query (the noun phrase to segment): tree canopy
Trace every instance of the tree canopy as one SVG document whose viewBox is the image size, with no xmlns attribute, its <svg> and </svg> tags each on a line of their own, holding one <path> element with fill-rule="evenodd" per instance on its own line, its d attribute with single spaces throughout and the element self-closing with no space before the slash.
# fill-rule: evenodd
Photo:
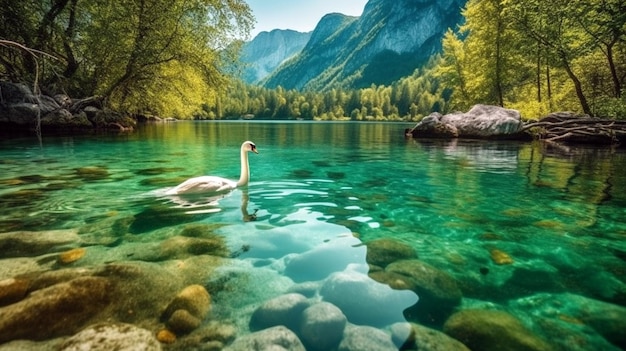
<svg viewBox="0 0 626 351">
<path fill-rule="evenodd" d="M 223 61 L 232 59 L 228 52 L 237 46 L 229 45 L 248 35 L 254 20 L 249 7 L 243 0 L 122 0 L 113 2 L 104 0 L 0 0 L 0 37 L 23 45 L 31 49 L 47 53 L 58 59 L 36 62 L 34 55 L 5 46 L 0 48 L 0 75 L 12 81 L 34 81 L 34 75 L 39 74 L 42 88 L 81 96 L 102 95 L 110 106 L 131 113 L 142 113 L 181 117 L 188 117 L 198 112 L 202 103 L 215 99 L 227 78 L 221 69 Z"/>
</svg>

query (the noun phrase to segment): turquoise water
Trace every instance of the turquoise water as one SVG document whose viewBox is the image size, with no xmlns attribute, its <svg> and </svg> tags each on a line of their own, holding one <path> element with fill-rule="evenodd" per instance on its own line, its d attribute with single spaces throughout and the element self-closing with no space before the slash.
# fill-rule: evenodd
<svg viewBox="0 0 626 351">
<path fill-rule="evenodd" d="M 404 125 L 376 123 L 302 123 L 184 122 L 147 126 L 129 135 L 44 138 L 42 146 L 30 139 L 0 141 L 0 232 L 76 229 L 85 239 L 88 254 L 74 265 L 84 267 L 133 259 L 159 263 L 169 258 L 149 258 L 138 245 L 159 243 L 191 224 L 211 225 L 227 245 L 229 258 L 205 280 L 196 282 L 211 292 L 213 303 L 212 319 L 232 321 L 240 334 L 247 334 L 250 315 L 260 303 L 290 291 L 302 291 L 338 272 L 356 272 L 396 286 L 375 275 L 386 267 L 371 262 L 367 245 L 380 239 L 390 239 L 414 250 L 417 258 L 454 279 L 463 299 L 449 307 L 407 290 L 385 291 L 385 298 L 374 302 L 383 306 L 363 305 L 360 312 L 346 311 L 350 306 L 341 306 L 349 321 L 388 330 L 389 324 L 406 319 L 439 330 L 454 311 L 477 308 L 507 311 L 521 320 L 528 330 L 546 340 L 555 340 L 556 349 L 618 349 L 624 339 L 609 331 L 624 325 L 624 320 L 608 318 L 601 327 L 584 319 L 589 309 L 607 311 L 623 317 L 626 300 L 626 159 L 624 150 L 573 147 L 555 148 L 538 143 L 467 141 L 423 141 L 403 138 Z M 243 140 L 255 141 L 260 154 L 250 154 L 251 184 L 217 198 L 175 198 L 162 196 L 163 191 L 189 177 L 208 174 L 237 179 L 239 174 L 238 148 Z M 3 261 L 13 259 L 20 254 L 0 255 Z M 413 306 L 418 300 L 432 305 Z"/>
</svg>

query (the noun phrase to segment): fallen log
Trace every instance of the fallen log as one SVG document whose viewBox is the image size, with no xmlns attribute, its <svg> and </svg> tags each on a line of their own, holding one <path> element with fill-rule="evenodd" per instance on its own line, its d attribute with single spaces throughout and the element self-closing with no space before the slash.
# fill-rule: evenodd
<svg viewBox="0 0 626 351">
<path fill-rule="evenodd" d="M 626 120 L 603 119 L 586 116 L 576 116 L 566 113 L 556 113 L 548 116 L 538 121 L 526 124 L 521 131 L 531 131 L 538 139 L 553 142 L 591 143 L 596 144 L 617 144 L 626 141 Z"/>
</svg>

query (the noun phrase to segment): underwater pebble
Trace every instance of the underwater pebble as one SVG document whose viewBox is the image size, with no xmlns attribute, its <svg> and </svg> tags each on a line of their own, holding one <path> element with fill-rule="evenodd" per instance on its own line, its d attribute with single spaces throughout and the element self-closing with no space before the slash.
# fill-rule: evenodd
<svg viewBox="0 0 626 351">
<path fill-rule="evenodd" d="M 514 263 L 514 260 L 506 253 L 498 249 L 492 249 L 491 248 L 490 253 L 491 258 L 495 264 L 500 265 L 506 265 Z"/>
<path fill-rule="evenodd" d="M 20 300 L 25 297 L 29 287 L 29 281 L 21 279 L 9 278 L 10 279 L 0 280 L 0 306 L 2 306 L 10 304 Z"/>
<path fill-rule="evenodd" d="M 176 340 L 176 335 L 172 332 L 166 329 L 162 329 L 157 332 L 156 337 L 158 341 L 162 343 L 169 344 L 174 343 Z"/>
<path fill-rule="evenodd" d="M 61 264 L 67 264 L 72 263 L 79 260 L 80 259 L 85 256 L 86 252 L 86 248 L 76 248 L 59 254 L 57 262 Z"/>
<path fill-rule="evenodd" d="M 237 338 L 232 344 L 223 349 L 226 351 L 251 351 L 274 350 L 297 351 L 306 351 L 305 347 L 295 333 L 281 325 L 263 330 Z"/>
<path fill-rule="evenodd" d="M 188 333 L 199 327 L 202 321 L 198 318 L 194 316 L 186 310 L 182 309 L 174 311 L 167 321 L 167 326 L 172 330 L 177 333 L 182 334 Z"/>
<path fill-rule="evenodd" d="M 211 308 L 211 299 L 209 294 L 203 286 L 195 284 L 186 287 L 180 292 L 170 304 L 165 312 L 171 311 L 173 312 L 180 309 L 187 310 L 192 315 L 201 319 L 205 318 Z"/>
</svg>

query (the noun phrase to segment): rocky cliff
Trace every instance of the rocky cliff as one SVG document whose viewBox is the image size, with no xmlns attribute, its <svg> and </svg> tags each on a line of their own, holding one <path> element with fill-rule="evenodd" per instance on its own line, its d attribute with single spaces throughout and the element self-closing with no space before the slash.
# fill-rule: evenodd
<svg viewBox="0 0 626 351">
<path fill-rule="evenodd" d="M 302 50 L 309 40 L 311 33 L 303 33 L 291 30 L 282 30 L 276 29 L 269 32 L 261 32 L 251 41 L 244 44 L 242 51 L 241 61 L 245 66 L 243 73 L 243 78 L 246 83 L 253 84 L 258 84 L 281 64 L 285 61 Z"/>
<path fill-rule="evenodd" d="M 457 26 L 463 19 L 461 10 L 467 0 L 369 0 L 361 17 L 352 17 L 339 14 L 330 14 L 322 18 L 313 32 L 309 41 L 300 53 L 282 65 L 265 80 L 264 85 L 270 88 L 281 86 L 287 89 L 307 89 L 321 91 L 334 87 L 353 88 L 366 87 L 372 84 L 387 84 L 411 73 L 426 62 L 430 56 L 441 50 L 441 39 L 446 31 Z"/>
</svg>

